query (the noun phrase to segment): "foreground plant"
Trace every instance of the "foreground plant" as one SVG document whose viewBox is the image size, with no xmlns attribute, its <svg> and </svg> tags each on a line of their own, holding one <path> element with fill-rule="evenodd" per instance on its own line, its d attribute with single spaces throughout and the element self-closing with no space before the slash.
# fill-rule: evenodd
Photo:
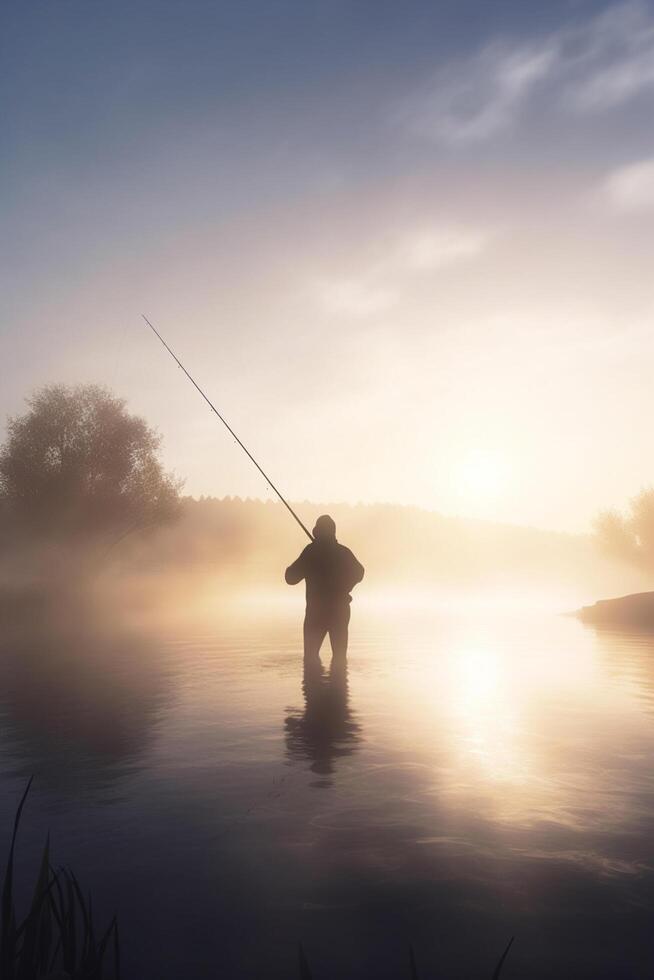
<svg viewBox="0 0 654 980">
<path fill-rule="evenodd" d="M 14 859 L 16 839 L 23 809 L 31 784 L 31 778 L 17 808 L 2 890 L 0 917 L 0 980 L 103 980 L 110 977 L 120 980 L 118 930 L 115 916 L 100 936 L 96 937 L 90 896 L 85 899 L 75 876 L 70 870 L 62 868 L 55 871 L 50 864 L 49 840 L 46 841 L 28 913 L 19 923 L 14 905 Z M 110 946 L 113 952 L 111 973 L 107 971 L 106 963 Z"/>
<path fill-rule="evenodd" d="M 69 869 L 59 868 L 56 872 L 50 864 L 49 838 L 45 844 L 39 870 L 28 912 L 22 921 L 18 921 L 14 904 L 14 860 L 16 840 L 23 810 L 32 782 L 31 778 L 17 808 L 2 889 L 0 913 L 0 980 L 116 980 L 120 980 L 120 963 L 118 928 L 115 915 L 102 934 L 96 938 L 90 895 L 86 900 L 75 876 Z M 299 945 L 299 980 L 314 980 L 304 949 Z M 512 937 L 502 954 L 492 975 L 492 980 L 498 980 L 513 941 Z M 420 980 L 414 951 L 409 949 L 409 980 Z M 107 960 L 111 960 L 111 971 L 107 965 Z"/>
<path fill-rule="evenodd" d="M 299 946 L 299 970 L 300 980 L 314 980 L 305 952 L 301 944 Z M 504 963 L 511 947 L 514 941 L 514 937 L 511 937 L 498 962 L 493 972 L 491 980 L 499 980 Z M 415 956 L 412 946 L 409 949 L 409 980 L 420 980 L 420 976 L 418 970 Z"/>
</svg>

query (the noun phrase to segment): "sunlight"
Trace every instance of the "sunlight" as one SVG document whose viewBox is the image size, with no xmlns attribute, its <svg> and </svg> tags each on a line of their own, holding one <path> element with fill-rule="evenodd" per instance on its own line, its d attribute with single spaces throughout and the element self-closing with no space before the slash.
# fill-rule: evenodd
<svg viewBox="0 0 654 980">
<path fill-rule="evenodd" d="M 511 685 L 506 662 L 492 649 L 469 648 L 460 650 L 456 659 L 452 681 L 452 709 L 462 729 L 459 734 L 464 754 L 474 756 L 490 779 L 520 784 L 524 779 L 527 767 L 523 739 L 519 737 L 519 728 L 516 718 L 520 701 Z"/>
<path fill-rule="evenodd" d="M 458 492 L 464 498 L 471 501 L 497 499 L 507 487 L 509 474 L 506 462 L 501 455 L 491 450 L 476 449 L 467 453 L 460 462 L 457 475 Z"/>
</svg>

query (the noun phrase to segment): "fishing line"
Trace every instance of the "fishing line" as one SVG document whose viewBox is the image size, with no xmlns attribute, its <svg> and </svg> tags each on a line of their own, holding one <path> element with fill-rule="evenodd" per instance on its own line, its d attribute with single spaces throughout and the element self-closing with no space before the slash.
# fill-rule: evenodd
<svg viewBox="0 0 654 980">
<path fill-rule="evenodd" d="M 289 512 L 312 542 L 313 536 L 306 527 L 278 489 L 228 423 L 220 413 L 174 353 L 160 334 L 146 316 L 142 314 L 144 321 L 156 336 L 189 380 L 207 403 L 210 408 L 227 429 L 255 466 L 266 482 L 279 498 Z"/>
</svg>

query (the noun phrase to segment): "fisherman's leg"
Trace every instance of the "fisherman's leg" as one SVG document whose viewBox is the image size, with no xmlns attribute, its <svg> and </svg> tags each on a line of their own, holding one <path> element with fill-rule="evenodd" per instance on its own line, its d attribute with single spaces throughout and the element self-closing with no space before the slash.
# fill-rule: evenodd
<svg viewBox="0 0 654 980">
<path fill-rule="evenodd" d="M 304 622 L 304 659 L 316 659 L 319 655 L 320 648 L 327 632 L 325 624 L 317 617 L 306 614 Z"/>
<path fill-rule="evenodd" d="M 343 659 L 347 656 L 348 640 L 348 628 L 350 617 L 350 608 L 349 605 L 343 609 L 335 610 L 330 623 L 329 634 L 333 657 L 336 659 Z"/>
</svg>

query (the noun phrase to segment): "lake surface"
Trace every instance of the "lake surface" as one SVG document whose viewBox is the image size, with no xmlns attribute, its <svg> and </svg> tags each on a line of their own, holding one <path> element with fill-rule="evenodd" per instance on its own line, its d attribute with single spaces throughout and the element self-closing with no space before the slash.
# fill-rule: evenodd
<svg viewBox="0 0 654 980">
<path fill-rule="evenodd" d="M 331 668 L 327 650 L 321 668 L 303 672 L 299 610 L 252 603 L 210 615 L 139 626 L 74 617 L 57 625 L 19 608 L 5 621 L 0 648 L 0 845 L 4 857 L 15 805 L 28 775 L 36 774 L 19 839 L 18 872 L 23 883 L 33 874 L 48 828 L 56 861 L 71 866 L 92 894 L 100 917 L 118 911 L 126 978 L 296 977 L 298 944 L 301 940 L 317 978 L 407 977 L 410 942 L 424 975 L 487 978 L 510 936 L 517 936 L 502 977 L 645 978 L 654 972 L 654 637 L 594 631 L 573 619 L 544 612 L 482 611 L 472 606 L 435 610 L 354 606 L 348 666 Z"/>
</svg>

